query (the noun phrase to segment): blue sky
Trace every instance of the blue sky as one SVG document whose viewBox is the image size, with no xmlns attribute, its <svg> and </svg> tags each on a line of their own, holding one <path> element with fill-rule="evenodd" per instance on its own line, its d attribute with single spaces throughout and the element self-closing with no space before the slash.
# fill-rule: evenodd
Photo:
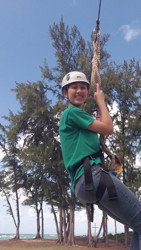
<svg viewBox="0 0 141 250">
<path fill-rule="evenodd" d="M 54 51 L 52 47 L 52 42 L 49 33 L 49 26 L 60 22 L 61 17 L 63 17 L 65 24 L 71 26 L 76 25 L 85 39 L 90 41 L 90 36 L 95 26 L 98 13 L 99 0 L 1 0 L 0 3 L 0 108 L 0 122 L 5 122 L 1 117 L 8 114 L 9 109 L 16 113 L 19 107 L 15 94 L 10 90 L 15 87 L 15 82 L 25 82 L 30 81 L 32 82 L 41 80 L 41 75 L 40 66 L 44 66 L 44 60 L 46 59 L 50 67 L 55 67 L 55 62 Z M 101 34 L 109 33 L 110 39 L 107 45 L 107 50 L 111 55 L 111 59 L 118 63 L 122 64 L 124 60 L 128 61 L 133 58 L 135 58 L 141 62 L 141 16 L 140 12 L 141 8 L 141 0 L 102 0 L 100 24 Z M 0 224 L 5 225 L 5 231 L 14 232 L 14 228 L 11 221 L 10 223 L 10 217 L 6 213 L 1 201 L 0 206 L 0 212 L 4 214 L 2 219 L 0 215 Z M 29 210 L 24 208 L 22 224 L 22 232 L 28 231 L 32 232 L 33 224 L 29 222 L 29 230 L 27 230 L 24 215 L 28 215 Z M 28 221 L 32 220 L 31 213 L 28 218 Z M 8 219 L 10 227 L 6 227 L 7 224 L 6 221 Z"/>
<path fill-rule="evenodd" d="M 94 28 L 98 14 L 99 0 L 15 0 L 1 0 L 0 3 L 0 87 L 1 91 L 0 106 L 0 117 L 8 113 L 8 108 L 16 112 L 18 104 L 14 93 L 10 90 L 15 87 L 15 82 L 23 82 L 32 81 L 30 82 L 41 80 L 41 75 L 40 66 L 44 66 L 44 59 L 46 59 L 50 67 L 55 67 L 55 62 L 54 51 L 52 46 L 52 42 L 49 33 L 49 26 L 54 23 L 59 23 L 62 15 L 64 19 L 64 22 L 70 26 L 76 25 L 80 31 L 82 36 L 87 40 L 90 40 L 90 35 Z M 138 60 L 140 60 L 141 52 L 141 16 L 140 12 L 141 8 L 141 0 L 117 0 L 102 0 L 100 24 L 101 34 L 110 33 L 110 39 L 107 45 L 107 50 L 111 55 L 111 59 L 118 63 L 122 63 L 124 59 L 128 61 L 134 57 Z"/>
</svg>

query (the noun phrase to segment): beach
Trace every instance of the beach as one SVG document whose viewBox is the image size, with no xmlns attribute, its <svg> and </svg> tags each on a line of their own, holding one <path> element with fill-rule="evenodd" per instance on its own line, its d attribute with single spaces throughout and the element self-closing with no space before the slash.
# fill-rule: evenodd
<svg viewBox="0 0 141 250">
<path fill-rule="evenodd" d="M 51 250 L 68 250 L 66 249 L 75 250 L 90 250 L 87 245 L 87 241 L 85 238 L 81 237 L 77 237 L 75 241 L 75 246 L 68 246 L 57 243 L 57 240 L 49 239 L 38 239 L 40 240 L 34 239 L 25 239 L 17 240 L 13 239 L 9 240 L 1 240 L 0 243 L 0 250 L 26 250 L 30 249 L 35 250 L 46 250 L 44 249 Z M 96 248 L 99 250 L 109 249 L 112 250 L 129 250 L 129 246 L 127 249 L 123 244 L 119 243 L 116 243 L 116 241 L 109 240 L 108 245 L 105 245 L 105 243 L 98 243 Z"/>
</svg>

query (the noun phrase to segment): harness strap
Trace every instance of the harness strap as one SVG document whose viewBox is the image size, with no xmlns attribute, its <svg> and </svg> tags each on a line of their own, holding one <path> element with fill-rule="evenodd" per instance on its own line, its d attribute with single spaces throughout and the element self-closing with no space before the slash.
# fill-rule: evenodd
<svg viewBox="0 0 141 250">
<path fill-rule="evenodd" d="M 80 161 L 73 167 L 73 170 L 74 176 L 76 172 L 79 167 L 83 164 L 84 164 L 84 160 L 87 158 L 92 159 L 99 157 L 100 157 L 100 158 L 103 164 L 103 160 L 104 158 L 101 148 L 99 151 L 91 155 L 89 155 L 84 158 Z"/>
<path fill-rule="evenodd" d="M 117 199 L 117 194 L 115 186 L 111 177 L 109 173 L 103 170 L 102 169 L 98 188 L 97 189 L 96 195 L 97 201 L 100 201 L 102 197 L 103 196 L 106 189 L 107 189 L 109 198 L 109 200 L 112 200 Z M 89 157 L 86 157 L 84 160 L 83 164 L 84 170 L 85 186 L 85 190 L 88 191 L 93 190 L 94 188 L 93 180 L 92 175 L 91 167 Z"/>
<path fill-rule="evenodd" d="M 89 160 L 89 157 L 86 157 L 83 163 L 84 171 L 85 185 L 85 190 L 89 191 L 94 189 L 92 175 L 91 168 Z"/>
<path fill-rule="evenodd" d="M 94 216 L 94 208 L 93 204 L 91 204 L 87 203 L 87 206 L 88 214 L 90 222 L 93 222 Z"/>
<path fill-rule="evenodd" d="M 112 179 L 110 175 L 111 174 L 106 173 L 108 172 L 102 171 L 101 174 L 101 176 L 98 188 L 97 189 L 96 196 L 98 201 L 100 201 L 102 197 L 103 196 L 106 189 L 107 188 L 109 199 L 110 200 L 114 200 L 118 198 L 117 195 L 116 189 Z"/>
<path fill-rule="evenodd" d="M 85 190 L 89 191 L 94 189 L 93 182 L 91 167 L 90 163 L 90 159 L 93 159 L 99 157 L 100 157 L 102 162 L 103 158 L 103 154 L 101 150 L 99 150 L 99 151 L 87 157 L 83 160 L 84 173 L 85 183 Z"/>
<path fill-rule="evenodd" d="M 101 174 L 99 185 L 96 192 L 97 203 L 100 201 L 103 196 L 106 189 L 107 189 L 109 198 L 109 200 L 113 200 L 118 198 L 117 195 L 116 189 L 112 179 L 109 173 L 103 170 L 102 169 Z M 84 171 L 85 185 L 85 189 L 86 191 L 90 191 L 94 190 L 94 185 L 92 175 L 91 167 L 90 163 L 90 159 L 100 156 L 98 157 L 102 158 L 103 156 L 103 155 L 101 151 L 100 151 L 95 154 L 87 157 L 86 157 L 83 162 Z M 87 203 L 88 213 L 90 221 L 93 222 L 93 217 L 94 211 L 93 204 L 91 204 Z"/>
</svg>

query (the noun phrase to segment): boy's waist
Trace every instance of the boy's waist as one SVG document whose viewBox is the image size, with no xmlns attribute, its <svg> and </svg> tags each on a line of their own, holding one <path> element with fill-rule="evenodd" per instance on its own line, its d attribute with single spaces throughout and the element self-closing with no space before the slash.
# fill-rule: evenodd
<svg viewBox="0 0 141 250">
<path fill-rule="evenodd" d="M 74 164 L 73 170 L 74 176 L 76 172 L 81 165 L 83 165 L 84 160 L 85 160 L 88 156 L 89 160 L 93 160 L 97 158 L 103 158 L 103 154 L 101 150 L 99 150 L 99 151 L 93 154 L 89 155 L 85 157 L 75 165 Z"/>
</svg>

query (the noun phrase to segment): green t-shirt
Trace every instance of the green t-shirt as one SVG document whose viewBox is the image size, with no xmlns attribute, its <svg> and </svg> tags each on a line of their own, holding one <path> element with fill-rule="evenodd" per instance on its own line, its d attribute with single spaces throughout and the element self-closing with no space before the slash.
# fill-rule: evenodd
<svg viewBox="0 0 141 250">
<path fill-rule="evenodd" d="M 59 130 L 60 136 L 61 145 L 62 149 L 62 153 L 65 167 L 69 174 L 71 179 L 72 185 L 73 190 L 74 188 L 76 180 L 84 173 L 84 171 L 83 166 L 80 166 L 74 175 L 73 167 L 78 163 L 85 157 L 89 155 L 91 155 L 99 151 L 100 145 L 99 139 L 98 138 L 97 133 L 91 131 L 86 128 L 94 121 L 94 118 L 91 116 L 86 112 L 79 108 L 75 107 L 68 107 L 63 113 L 61 117 Z M 91 166 L 93 163 L 97 164 L 101 162 L 99 157 L 95 159 L 91 160 L 90 161 Z"/>
</svg>

